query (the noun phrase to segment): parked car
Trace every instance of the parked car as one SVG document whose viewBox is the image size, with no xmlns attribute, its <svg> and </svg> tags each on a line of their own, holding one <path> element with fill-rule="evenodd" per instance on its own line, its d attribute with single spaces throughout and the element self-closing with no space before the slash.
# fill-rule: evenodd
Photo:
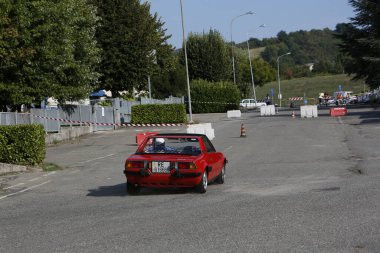
<svg viewBox="0 0 380 253">
<path fill-rule="evenodd" d="M 349 99 L 349 103 L 352 104 L 357 104 L 358 102 L 358 96 L 356 95 L 352 95 Z"/>
<path fill-rule="evenodd" d="M 242 99 L 240 103 L 240 108 L 243 109 L 254 109 L 262 106 L 266 106 L 267 105 L 266 102 L 258 102 L 254 99 Z"/>
<path fill-rule="evenodd" d="M 214 181 L 221 184 L 224 184 L 227 160 L 224 154 L 216 151 L 213 145 L 206 135 L 198 134 L 173 133 L 171 134 L 159 134 L 147 137 L 142 144 L 138 147 L 137 151 L 126 160 L 125 165 L 124 173 L 127 179 L 126 187 L 129 194 L 137 194 L 141 187 L 162 188 L 196 188 L 198 192 L 205 193 L 209 182 Z"/>
</svg>

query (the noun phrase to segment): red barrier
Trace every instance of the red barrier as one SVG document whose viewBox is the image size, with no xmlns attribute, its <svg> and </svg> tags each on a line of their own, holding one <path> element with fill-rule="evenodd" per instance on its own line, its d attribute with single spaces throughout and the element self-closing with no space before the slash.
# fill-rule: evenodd
<svg viewBox="0 0 380 253">
<path fill-rule="evenodd" d="M 138 146 L 142 143 L 145 139 L 146 138 L 150 136 L 152 136 L 158 134 L 158 132 L 143 132 L 145 133 L 140 133 L 136 134 L 136 142 Z"/>
<path fill-rule="evenodd" d="M 331 117 L 342 116 L 346 116 L 347 114 L 347 109 L 344 107 L 334 107 L 336 108 L 331 108 L 330 111 L 330 115 Z"/>
</svg>

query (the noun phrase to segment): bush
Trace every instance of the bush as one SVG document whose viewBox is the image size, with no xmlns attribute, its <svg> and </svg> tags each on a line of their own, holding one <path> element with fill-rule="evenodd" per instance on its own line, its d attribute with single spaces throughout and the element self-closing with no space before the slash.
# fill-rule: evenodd
<svg viewBox="0 0 380 253">
<path fill-rule="evenodd" d="M 43 126 L 34 124 L 35 125 L 26 125 L 4 126 L 0 126 L 0 162 L 5 163 L 24 165 L 34 165 L 42 163 L 42 162 L 45 157 L 45 132 Z"/>
<path fill-rule="evenodd" d="M 186 122 L 186 114 L 185 105 L 181 104 L 148 104 L 146 105 L 136 105 L 132 107 L 132 114 L 131 123 L 136 124 L 148 124 L 169 123 L 182 123 Z"/>
<path fill-rule="evenodd" d="M 214 83 L 202 80 L 197 80 L 192 82 L 191 87 L 192 113 L 219 113 L 226 112 L 229 110 L 235 110 L 239 108 L 240 96 L 239 90 L 237 86 L 229 82 L 218 82 Z"/>
<path fill-rule="evenodd" d="M 1 134 L 1 131 L 0 133 L 0 161 L 1 163 L 4 159 L 5 161 L 7 146 L 7 141 L 4 135 Z"/>
</svg>

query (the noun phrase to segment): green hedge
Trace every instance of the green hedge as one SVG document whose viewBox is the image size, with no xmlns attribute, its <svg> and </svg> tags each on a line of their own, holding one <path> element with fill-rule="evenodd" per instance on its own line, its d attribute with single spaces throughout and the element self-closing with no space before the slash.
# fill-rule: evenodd
<svg viewBox="0 0 380 253">
<path fill-rule="evenodd" d="M 229 110 L 234 110 L 239 109 L 240 96 L 240 92 L 237 86 L 232 83 L 228 82 L 218 82 L 214 83 L 202 80 L 194 80 L 191 85 L 191 90 L 192 112 L 195 113 L 219 113 L 226 112 Z"/>
<path fill-rule="evenodd" d="M 15 164 L 24 165 L 34 165 L 42 163 L 45 157 L 45 132 L 43 126 L 34 124 L 35 125 L 26 125 L 4 126 L 0 126 L 0 162 L 3 163 Z"/>
<path fill-rule="evenodd" d="M 131 123 L 136 124 L 148 124 L 169 123 L 182 123 L 186 122 L 186 114 L 185 105 L 181 104 L 148 104 L 146 105 L 136 105 L 132 107 L 132 113 Z"/>
</svg>

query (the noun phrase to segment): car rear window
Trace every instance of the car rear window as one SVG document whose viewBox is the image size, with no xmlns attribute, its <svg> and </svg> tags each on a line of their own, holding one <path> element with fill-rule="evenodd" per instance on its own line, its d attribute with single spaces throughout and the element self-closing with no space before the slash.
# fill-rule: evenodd
<svg viewBox="0 0 380 253">
<path fill-rule="evenodd" d="M 195 155 L 200 155 L 201 152 L 198 138 L 190 138 L 168 137 L 155 136 L 153 137 L 149 137 L 145 145 L 141 147 L 138 151 L 138 153 L 148 153 L 169 154 Z"/>
</svg>

